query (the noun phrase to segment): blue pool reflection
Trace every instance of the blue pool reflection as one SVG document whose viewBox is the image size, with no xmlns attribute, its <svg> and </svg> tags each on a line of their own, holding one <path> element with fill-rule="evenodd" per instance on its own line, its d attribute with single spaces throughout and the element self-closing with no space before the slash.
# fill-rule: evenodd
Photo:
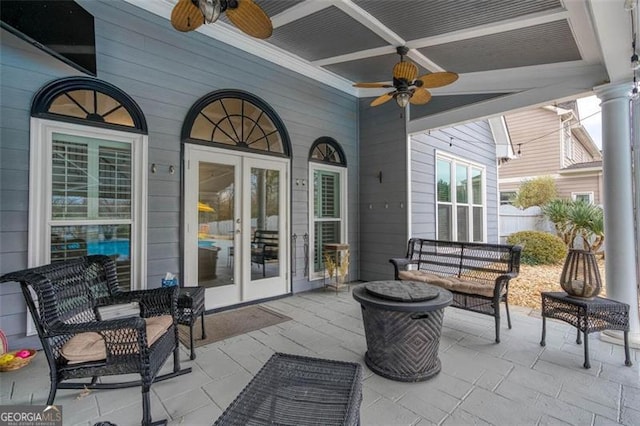
<svg viewBox="0 0 640 426">
<path fill-rule="evenodd" d="M 117 260 L 120 261 L 128 260 L 130 255 L 130 244 L 129 240 L 122 240 L 112 239 L 114 240 L 96 241 L 91 241 L 87 243 L 87 250 L 89 255 L 100 254 L 109 256 L 118 255 Z"/>
</svg>

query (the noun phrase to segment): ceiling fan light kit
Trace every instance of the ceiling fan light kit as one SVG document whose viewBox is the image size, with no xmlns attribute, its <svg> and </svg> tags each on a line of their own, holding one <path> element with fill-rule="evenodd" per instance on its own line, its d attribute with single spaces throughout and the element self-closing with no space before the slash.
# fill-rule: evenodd
<svg viewBox="0 0 640 426">
<path fill-rule="evenodd" d="M 397 52 L 400 56 L 400 61 L 393 66 L 393 85 L 389 85 L 385 83 L 355 83 L 353 87 L 368 88 L 384 88 L 393 87 L 395 90 L 380 96 L 371 102 L 370 106 L 378 106 L 388 101 L 392 98 L 396 100 L 397 105 L 403 108 L 409 104 L 420 105 L 425 104 L 431 100 L 432 94 L 426 89 L 445 86 L 454 82 L 458 79 L 458 74 L 451 72 L 438 72 L 424 75 L 418 78 L 418 68 L 414 63 L 405 60 L 405 56 L 408 52 L 408 48 L 404 46 L 397 47 Z"/>
<path fill-rule="evenodd" d="M 172 10 L 171 23 L 176 30 L 183 32 L 193 31 L 205 23 L 209 24 L 217 21 L 221 13 L 225 12 L 229 20 L 240 30 L 253 37 L 263 39 L 269 38 L 272 34 L 273 30 L 272 22 L 263 9 L 252 0 L 179 0 Z"/>
<path fill-rule="evenodd" d="M 395 95 L 395 99 L 398 106 L 402 108 L 406 107 L 408 105 L 412 95 L 410 92 L 400 92 Z"/>
<path fill-rule="evenodd" d="M 222 11 L 221 2 L 220 0 L 199 0 L 199 8 L 203 15 L 204 21 L 205 23 L 210 24 L 216 21 L 219 17 Z"/>
</svg>

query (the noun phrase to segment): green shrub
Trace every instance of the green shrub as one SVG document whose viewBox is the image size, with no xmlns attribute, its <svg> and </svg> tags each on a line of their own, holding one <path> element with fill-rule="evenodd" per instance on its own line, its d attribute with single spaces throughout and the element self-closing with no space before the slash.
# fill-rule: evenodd
<svg viewBox="0 0 640 426">
<path fill-rule="evenodd" d="M 556 197 L 557 192 L 555 180 L 552 176 L 542 176 L 532 179 L 523 181 L 520 186 L 516 195 L 513 201 L 514 206 L 524 209 L 534 206 L 543 206 Z"/>
<path fill-rule="evenodd" d="M 553 264 L 561 262 L 567 256 L 567 248 L 562 239 L 554 235 L 548 233 L 536 231 L 522 231 L 510 235 L 507 239 L 507 244 L 519 245 L 523 246 L 521 258 L 522 263 L 531 265 L 546 264 Z"/>
</svg>

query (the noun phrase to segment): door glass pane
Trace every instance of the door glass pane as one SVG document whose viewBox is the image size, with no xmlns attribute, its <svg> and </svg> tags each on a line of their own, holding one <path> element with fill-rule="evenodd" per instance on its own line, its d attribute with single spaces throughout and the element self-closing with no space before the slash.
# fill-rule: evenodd
<svg viewBox="0 0 640 426">
<path fill-rule="evenodd" d="M 255 280 L 265 278 L 280 276 L 279 261 L 281 242 L 279 237 L 280 197 L 280 171 L 252 167 L 250 179 L 251 185 L 251 229 L 252 234 L 251 257 L 251 279 Z"/>
<path fill-rule="evenodd" d="M 448 161 L 438 159 L 437 164 L 437 201 L 451 202 L 451 176 L 450 165 Z"/>
<path fill-rule="evenodd" d="M 438 205 L 438 235 L 437 239 L 451 241 L 451 230 L 452 222 L 451 218 L 452 214 L 452 205 Z"/>
<path fill-rule="evenodd" d="M 465 242 L 469 240 L 469 210 L 468 206 L 457 206 L 457 241 Z"/>
<path fill-rule="evenodd" d="M 199 193 L 197 209 L 198 213 L 198 285 L 204 287 L 215 287 L 233 284 L 234 278 L 234 251 L 233 240 L 235 229 L 234 222 L 236 217 L 234 209 L 235 191 L 235 166 L 229 165 L 201 162 L 199 169 Z"/>
<path fill-rule="evenodd" d="M 468 203 L 468 187 L 467 168 L 466 166 L 456 165 L 456 199 L 457 203 Z"/>
<path fill-rule="evenodd" d="M 118 224 L 120 225 L 90 225 L 56 226 L 51 227 L 51 262 L 76 258 L 81 256 L 98 254 L 110 256 L 116 263 L 119 286 L 126 291 L 131 290 L 131 265 L 130 261 L 131 247 L 131 225 Z"/>
</svg>

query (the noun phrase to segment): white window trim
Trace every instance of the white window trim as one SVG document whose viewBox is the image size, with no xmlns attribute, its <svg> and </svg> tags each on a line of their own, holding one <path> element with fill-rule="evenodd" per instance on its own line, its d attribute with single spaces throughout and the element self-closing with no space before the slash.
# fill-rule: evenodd
<svg viewBox="0 0 640 426">
<path fill-rule="evenodd" d="M 347 225 L 348 227 L 347 184 L 347 168 L 313 162 L 309 161 L 308 187 L 309 209 L 309 246 L 308 261 L 309 281 L 319 280 L 324 278 L 324 272 L 314 272 L 315 244 L 315 219 L 314 215 L 315 209 L 315 200 L 313 184 L 314 180 L 314 174 L 316 170 L 323 171 L 328 171 L 338 173 L 340 177 L 340 206 L 341 210 L 340 214 L 342 226 L 341 227 L 340 243 L 346 243 L 348 234 Z"/>
<path fill-rule="evenodd" d="M 571 196 L 572 200 L 576 200 L 578 196 L 583 195 L 588 195 L 589 197 L 589 202 L 592 204 L 594 204 L 594 199 L 595 201 L 594 194 L 595 196 L 594 191 L 580 191 L 576 192 L 571 192 Z"/>
<path fill-rule="evenodd" d="M 452 241 L 457 241 L 457 209 L 455 208 L 457 204 L 455 187 L 452 184 L 451 191 L 452 201 L 448 202 L 439 202 L 437 198 L 438 197 L 437 182 L 437 163 L 439 158 L 451 162 L 450 167 L 450 175 L 453 181 L 455 178 L 455 163 L 465 165 L 469 168 L 476 168 L 481 170 L 482 174 L 482 182 L 483 204 L 466 203 L 471 209 L 469 217 L 469 234 L 470 240 L 473 240 L 473 222 L 472 218 L 473 212 L 473 207 L 481 206 L 483 209 L 483 215 L 482 219 L 483 227 L 483 237 L 481 242 L 487 242 L 487 218 L 488 202 L 487 197 L 486 174 L 487 170 L 486 166 L 446 152 L 435 150 L 434 173 L 434 203 L 435 226 L 434 233 L 436 240 L 438 237 L 438 231 L 439 227 L 438 218 L 438 203 L 452 205 L 452 227 L 451 231 Z M 468 189 L 468 193 L 472 195 L 472 180 L 469 178 Z"/>
<path fill-rule="evenodd" d="M 31 118 L 30 133 L 30 158 L 28 268 L 50 263 L 51 228 L 51 187 L 49 179 L 52 170 L 51 159 L 51 143 L 53 132 L 130 143 L 132 147 L 133 189 L 135 196 L 132 200 L 131 235 L 131 290 L 147 289 L 147 279 L 147 190 L 148 136 L 140 134 L 36 118 Z M 65 221 L 56 221 L 56 225 L 63 225 Z M 123 222 L 112 219 L 112 223 Z"/>
</svg>

